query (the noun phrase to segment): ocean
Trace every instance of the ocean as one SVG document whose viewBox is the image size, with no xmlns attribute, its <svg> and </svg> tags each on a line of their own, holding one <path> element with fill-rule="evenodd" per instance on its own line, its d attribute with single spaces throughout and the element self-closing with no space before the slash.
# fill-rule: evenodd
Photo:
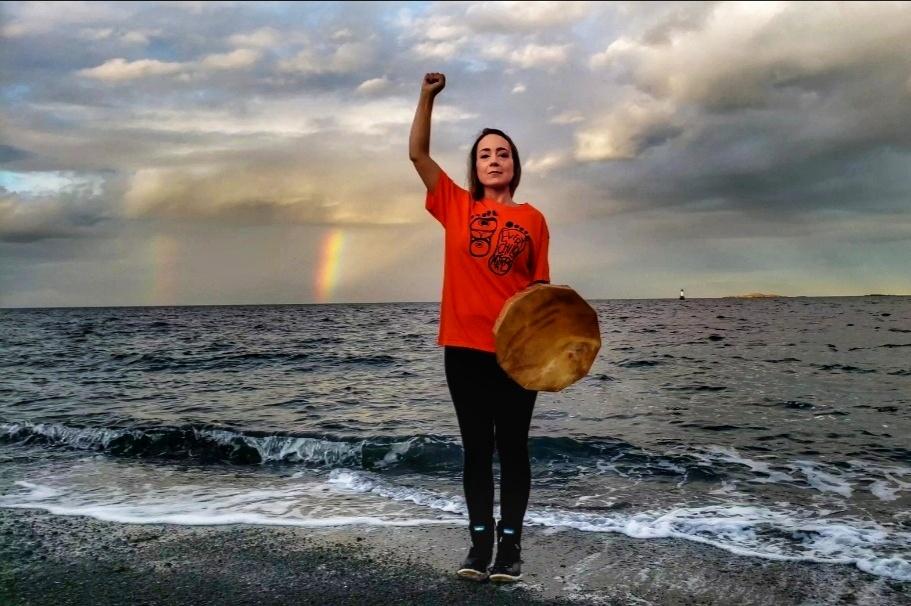
<svg viewBox="0 0 911 606">
<path fill-rule="evenodd" d="M 361 304 L 0 310 L 0 508 L 28 508 L 126 523 L 334 526 L 466 525 L 461 479 L 462 449 L 443 369 L 443 349 L 436 345 L 439 310 L 437 303 Z M 887 579 L 911 581 L 911 296 L 824 298 L 641 300 L 594 300 L 604 344 L 588 376 L 560 393 L 539 393 L 530 433 L 532 484 L 526 527 L 546 532 L 621 533 L 642 539 L 675 537 L 758 558 L 844 564 Z"/>
</svg>

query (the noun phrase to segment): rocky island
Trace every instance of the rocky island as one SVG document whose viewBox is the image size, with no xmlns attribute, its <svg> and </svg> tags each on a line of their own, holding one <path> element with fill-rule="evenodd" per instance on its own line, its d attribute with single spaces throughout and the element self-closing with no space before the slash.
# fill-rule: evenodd
<svg viewBox="0 0 911 606">
<path fill-rule="evenodd" d="M 755 293 L 750 293 L 725 297 L 722 298 L 752 299 L 777 298 L 786 298 L 786 296 L 777 294 L 770 294 L 754 292 Z"/>
</svg>

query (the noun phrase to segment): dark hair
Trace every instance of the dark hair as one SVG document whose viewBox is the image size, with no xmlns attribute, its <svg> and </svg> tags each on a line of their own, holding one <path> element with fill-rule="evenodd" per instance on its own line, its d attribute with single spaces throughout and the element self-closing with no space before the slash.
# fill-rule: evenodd
<svg viewBox="0 0 911 606">
<path fill-rule="evenodd" d="M 521 165 L 518 151 L 516 146 L 510 137 L 501 130 L 492 128 L 484 128 L 477 137 L 470 151 L 468 161 L 468 176 L 469 190 L 474 200 L 481 200 L 484 196 L 484 187 L 477 175 L 477 151 L 480 140 L 485 136 L 489 134 L 496 134 L 506 139 L 509 143 L 513 160 L 514 170 L 513 178 L 510 183 L 510 193 L 514 194 L 520 182 L 521 176 Z"/>
</svg>

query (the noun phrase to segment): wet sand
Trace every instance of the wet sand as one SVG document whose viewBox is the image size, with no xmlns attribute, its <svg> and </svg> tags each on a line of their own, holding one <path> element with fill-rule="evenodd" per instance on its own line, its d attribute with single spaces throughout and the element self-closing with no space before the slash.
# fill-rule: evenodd
<svg viewBox="0 0 911 606">
<path fill-rule="evenodd" d="M 455 578 L 454 569 L 468 549 L 467 530 L 448 527 L 369 527 L 313 528 L 239 525 L 183 526 L 160 524 L 131 525 L 22 509 L 0 509 L 0 605 L 43 605 L 302 604 L 452 604 L 769 605 L 911 605 L 911 585 L 870 575 L 852 566 L 773 561 L 735 555 L 713 547 L 676 539 L 634 539 L 614 533 L 588 533 L 527 527 L 523 537 L 524 581 L 511 585 L 480 584 Z"/>
</svg>

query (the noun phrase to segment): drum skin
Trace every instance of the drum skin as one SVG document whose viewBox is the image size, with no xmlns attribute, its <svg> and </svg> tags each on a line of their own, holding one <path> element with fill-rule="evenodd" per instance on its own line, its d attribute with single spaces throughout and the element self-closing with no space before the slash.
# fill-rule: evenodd
<svg viewBox="0 0 911 606">
<path fill-rule="evenodd" d="M 535 284 L 511 296 L 504 304 L 493 328 L 498 363 L 509 376 L 525 389 L 540 391 L 557 392 L 577 381 L 588 373 L 601 346 L 600 331 L 596 311 L 568 285 Z"/>
</svg>

